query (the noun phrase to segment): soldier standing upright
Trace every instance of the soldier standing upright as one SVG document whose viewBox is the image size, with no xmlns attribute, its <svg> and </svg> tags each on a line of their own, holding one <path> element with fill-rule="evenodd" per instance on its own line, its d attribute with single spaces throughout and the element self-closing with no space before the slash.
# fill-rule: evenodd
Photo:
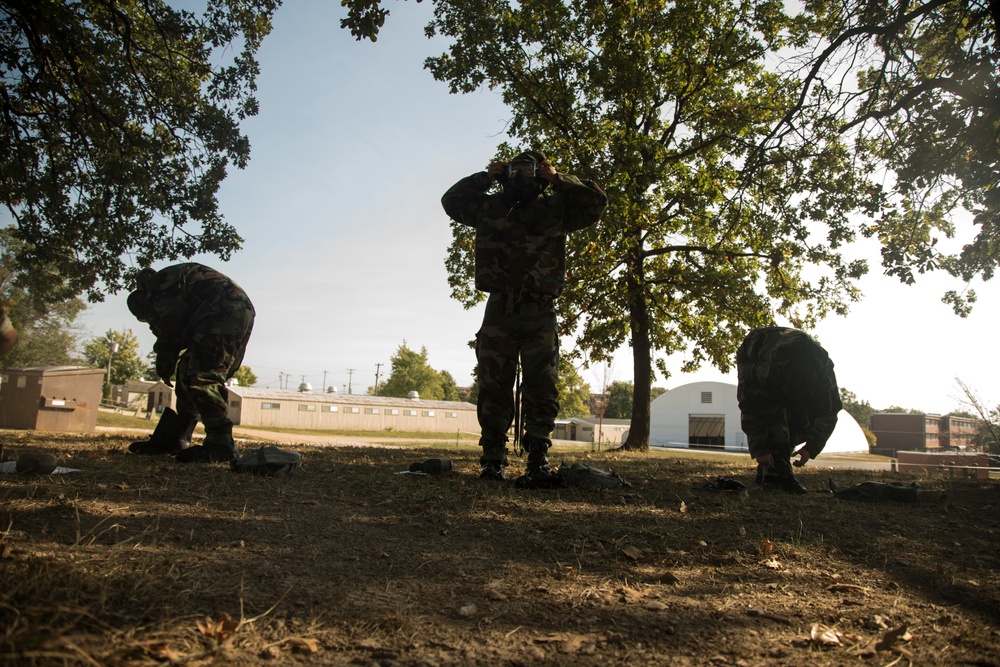
<svg viewBox="0 0 1000 667">
<path fill-rule="evenodd" d="M 237 460 L 239 456 L 232 434 L 233 424 L 228 415 L 228 390 L 225 384 L 241 366 L 254 321 L 255 310 L 246 293 L 232 280 L 218 271 L 197 263 L 182 263 L 156 271 L 147 267 L 138 273 L 136 290 L 128 296 L 128 307 L 139 321 L 148 323 L 156 339 L 154 346 L 156 372 L 169 387 L 176 372 L 176 413 L 169 408 L 165 409 L 150 439 L 130 444 L 130 451 L 143 455 L 173 454 L 180 462 L 208 462 Z M 206 433 L 203 445 L 190 447 L 190 438 L 200 414 Z"/>
<path fill-rule="evenodd" d="M 507 432 L 515 419 L 514 383 L 519 360 L 523 375 L 523 446 L 528 455 L 525 477 L 518 481 L 528 487 L 559 486 L 559 478 L 549 469 L 547 453 L 558 410 L 558 336 L 554 301 L 565 283 L 566 234 L 597 223 L 607 206 L 607 196 L 596 183 L 557 172 L 540 151 L 526 151 L 509 162 L 493 162 L 486 170 L 461 179 L 443 195 L 442 205 L 453 221 L 475 228 L 475 288 L 489 293 L 482 325 L 476 336 L 479 388 L 477 409 L 481 432 L 480 444 L 482 448 L 480 478 L 502 480 L 507 464 Z M 489 192 L 495 181 L 501 184 L 500 192 Z"/>
<path fill-rule="evenodd" d="M 821 453 L 836 425 L 838 413 L 842 408 L 833 363 L 824 349 L 803 331 L 782 327 L 769 327 L 754 330 L 749 333 L 737 351 L 738 383 L 737 397 L 741 414 L 741 425 L 748 438 L 749 453 L 758 464 L 755 482 L 765 488 L 804 494 L 807 490 L 794 478 L 791 458 L 794 452 L 800 457 L 793 465 L 800 467 Z M 796 452 L 795 447 L 802 443 L 806 444 Z"/>
</svg>

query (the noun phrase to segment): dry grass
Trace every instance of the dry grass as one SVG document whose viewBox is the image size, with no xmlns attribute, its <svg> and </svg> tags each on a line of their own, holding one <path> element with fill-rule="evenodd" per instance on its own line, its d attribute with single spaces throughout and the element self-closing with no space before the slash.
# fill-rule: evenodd
<svg viewBox="0 0 1000 667">
<path fill-rule="evenodd" d="M 571 451 L 568 459 L 619 472 L 633 488 L 525 491 L 475 478 L 477 452 L 465 447 L 453 451 L 457 473 L 430 477 L 394 474 L 439 448 L 299 447 L 306 467 L 285 479 L 235 475 L 222 465 L 179 465 L 171 459 L 131 456 L 126 436 L 75 436 L 3 431 L 8 456 L 28 447 L 53 453 L 78 473 L 41 478 L 0 474 L 0 663 L 23 665 L 540 665 L 995 665 L 1000 664 L 999 488 L 996 481 L 921 479 L 922 485 L 948 489 L 948 501 L 917 506 L 839 501 L 823 490 L 830 475 L 847 484 L 869 479 L 912 479 L 896 475 L 808 467 L 800 477 L 813 492 L 802 497 L 766 494 L 722 495 L 697 488 L 720 475 L 750 481 L 748 459 L 709 460 Z"/>
</svg>

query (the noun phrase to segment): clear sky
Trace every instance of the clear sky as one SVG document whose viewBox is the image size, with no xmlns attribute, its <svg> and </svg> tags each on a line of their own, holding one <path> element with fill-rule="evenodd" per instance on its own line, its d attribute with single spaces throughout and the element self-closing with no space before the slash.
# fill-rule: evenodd
<svg viewBox="0 0 1000 667">
<path fill-rule="evenodd" d="M 377 43 L 358 42 L 338 26 L 344 10 L 330 0 L 297 0 L 283 5 L 260 52 L 259 115 L 244 124 L 254 150 L 248 168 L 231 174 L 220 191 L 221 211 L 245 239 L 244 249 L 227 263 L 206 255 L 194 258 L 229 274 L 247 290 L 259 313 L 244 363 L 258 376 L 258 386 L 297 388 L 302 381 L 365 394 L 379 370 L 384 381 L 399 345 L 427 350 L 431 367 L 449 371 L 460 385 L 470 385 L 475 353 L 468 346 L 480 324 L 482 306 L 467 311 L 449 296 L 444 260 L 452 236 L 439 197 L 457 179 L 484 168 L 501 140 L 509 114 L 495 91 L 453 96 L 422 67 L 425 58 L 445 50 L 443 41 L 425 39 L 422 29 L 431 16 L 431 3 L 389 2 L 390 15 Z M 876 271 L 860 284 L 866 295 L 847 318 L 830 318 L 812 332 L 835 360 L 839 383 L 879 409 L 893 405 L 942 413 L 961 407 L 957 376 L 989 403 L 1000 403 L 995 362 L 990 352 L 1000 318 L 994 313 L 1000 290 L 996 282 L 974 285 L 981 298 L 969 319 L 960 319 L 939 299 L 945 290 L 963 287 L 944 277 L 923 277 L 911 288 L 879 274 L 877 248 L 857 247 Z M 153 336 L 129 315 L 123 291 L 90 308 L 81 319 L 88 336 L 101 336 L 108 330 L 130 329 L 138 336 L 143 355 L 152 349 Z M 699 380 L 736 381 L 709 368 L 691 375 L 679 374 L 682 357 L 667 360 L 673 375 L 653 384 L 668 388 Z M 606 374 L 610 380 L 632 380 L 631 350 L 624 349 Z M 583 379 L 599 390 L 604 370 L 580 368 Z"/>
</svg>

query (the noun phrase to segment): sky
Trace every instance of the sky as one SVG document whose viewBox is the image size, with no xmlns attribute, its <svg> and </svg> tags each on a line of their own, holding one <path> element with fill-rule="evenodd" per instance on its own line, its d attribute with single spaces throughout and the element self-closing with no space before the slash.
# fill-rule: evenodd
<svg viewBox="0 0 1000 667">
<path fill-rule="evenodd" d="M 232 171 L 219 192 L 220 210 L 245 240 L 243 249 L 226 263 L 211 255 L 193 258 L 228 274 L 248 292 L 258 314 L 244 362 L 258 378 L 257 387 L 297 389 L 300 383 L 363 394 L 391 371 L 391 358 L 403 344 L 414 350 L 426 349 L 431 367 L 449 372 L 460 386 L 471 385 L 475 357 L 469 346 L 482 318 L 482 305 L 466 310 L 450 296 L 444 261 L 452 235 L 439 198 L 457 180 L 484 168 L 500 143 L 510 114 L 496 91 L 453 96 L 422 67 L 425 58 L 445 51 L 445 42 L 424 38 L 423 27 L 431 17 L 431 3 L 388 2 L 390 13 L 377 42 L 359 42 L 339 26 L 345 10 L 330 0 L 296 0 L 281 7 L 260 52 L 259 114 L 242 125 L 253 147 L 248 168 Z M 989 405 L 1000 403 L 995 361 L 990 354 L 1000 319 L 995 313 L 1000 287 L 996 282 L 974 285 L 980 299 L 969 318 L 961 319 L 939 300 L 944 291 L 964 287 L 946 276 L 921 276 L 913 287 L 879 274 L 877 247 L 853 249 L 868 258 L 874 272 L 859 283 L 866 296 L 845 318 L 831 317 L 810 332 L 831 353 L 840 385 L 878 409 L 897 406 L 941 414 L 968 407 L 956 382 L 958 377 Z M 89 308 L 80 319 L 86 338 L 129 329 L 138 337 L 142 355 L 152 350 L 153 334 L 129 314 L 122 291 Z M 631 350 L 625 347 L 609 367 L 579 368 L 583 379 L 596 391 L 604 381 L 632 381 Z M 736 381 L 735 372 L 725 375 L 709 367 L 688 375 L 679 373 L 684 354 L 666 358 L 672 376 L 653 383 L 668 389 L 696 381 Z"/>
</svg>

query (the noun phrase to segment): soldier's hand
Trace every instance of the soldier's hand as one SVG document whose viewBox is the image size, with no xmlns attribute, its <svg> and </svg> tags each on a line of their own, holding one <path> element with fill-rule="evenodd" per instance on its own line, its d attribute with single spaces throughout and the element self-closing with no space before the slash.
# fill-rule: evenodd
<svg viewBox="0 0 1000 667">
<path fill-rule="evenodd" d="M 793 465 L 797 467 L 801 467 L 807 464 L 811 457 L 808 451 L 803 447 L 798 453 L 799 459 L 793 462 Z"/>
<path fill-rule="evenodd" d="M 170 381 L 173 375 L 176 365 L 176 358 L 161 354 L 156 357 L 155 367 L 156 372 L 163 382 L 169 386 L 171 386 Z"/>
<path fill-rule="evenodd" d="M 757 463 L 763 465 L 768 468 L 774 467 L 774 461 L 773 457 L 771 453 L 767 453 L 756 458 Z"/>
<path fill-rule="evenodd" d="M 491 182 L 501 176 L 505 171 L 507 167 L 507 163 L 503 162 L 493 162 L 488 167 L 487 172 L 489 179 Z"/>
</svg>

